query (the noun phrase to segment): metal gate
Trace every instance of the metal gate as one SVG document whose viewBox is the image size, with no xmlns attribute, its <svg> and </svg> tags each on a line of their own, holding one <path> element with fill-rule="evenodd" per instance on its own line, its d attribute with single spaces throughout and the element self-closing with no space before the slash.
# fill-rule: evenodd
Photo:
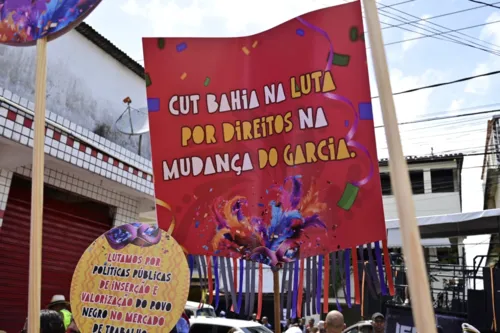
<svg viewBox="0 0 500 333">
<path fill-rule="evenodd" d="M 55 189 L 45 185 L 42 263 L 42 282 L 41 307 L 44 309 L 54 294 L 63 294 L 69 302 L 70 285 L 74 269 L 80 257 L 86 248 L 98 237 L 111 227 L 113 219 L 112 208 L 107 205 L 91 201 L 71 193 Z M 12 183 L 2 226 L 0 230 L 0 329 L 10 333 L 17 333 L 22 329 L 27 315 L 29 260 L 30 214 L 31 198 L 31 181 L 15 175 Z"/>
</svg>

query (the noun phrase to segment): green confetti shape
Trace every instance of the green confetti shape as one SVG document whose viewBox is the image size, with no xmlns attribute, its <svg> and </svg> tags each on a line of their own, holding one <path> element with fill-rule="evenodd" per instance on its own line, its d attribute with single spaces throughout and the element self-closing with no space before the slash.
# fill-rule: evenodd
<svg viewBox="0 0 500 333">
<path fill-rule="evenodd" d="M 152 83 L 149 73 L 145 73 L 146 88 L 147 87 L 149 87 Z"/>
<path fill-rule="evenodd" d="M 207 87 L 210 83 L 210 78 L 208 77 L 207 76 L 204 82 L 204 86 Z"/>
<path fill-rule="evenodd" d="M 352 42 L 354 42 L 358 40 L 359 36 L 359 32 L 357 27 L 351 27 L 350 31 L 349 32 L 349 37 Z"/>
<path fill-rule="evenodd" d="M 333 59 L 332 61 L 332 65 L 339 66 L 348 66 L 350 61 L 350 56 L 345 54 L 340 54 L 334 53 Z M 327 59 L 327 63 L 328 61 L 330 52 L 329 54 L 328 52 Z"/>
<path fill-rule="evenodd" d="M 337 206 L 347 211 L 350 210 L 354 203 L 357 197 L 358 191 L 359 193 L 359 188 L 349 183 L 347 183 L 341 198 L 340 199 L 337 204 Z"/>
<path fill-rule="evenodd" d="M 158 38 L 157 40 L 157 44 L 158 48 L 162 50 L 163 48 L 164 50 L 165 44 L 165 39 L 163 38 Z"/>
</svg>

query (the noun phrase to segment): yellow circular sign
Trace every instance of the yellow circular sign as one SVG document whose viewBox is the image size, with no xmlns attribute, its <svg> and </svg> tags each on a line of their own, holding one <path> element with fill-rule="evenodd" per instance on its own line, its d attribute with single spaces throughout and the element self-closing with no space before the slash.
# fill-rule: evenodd
<svg viewBox="0 0 500 333">
<path fill-rule="evenodd" d="M 133 223 L 116 227 L 101 236 L 84 252 L 74 272 L 71 287 L 71 306 L 74 318 L 79 330 L 86 333 L 135 333 L 168 332 L 175 326 L 182 314 L 189 292 L 189 270 L 186 258 L 180 245 L 164 231 L 148 224 Z"/>
</svg>

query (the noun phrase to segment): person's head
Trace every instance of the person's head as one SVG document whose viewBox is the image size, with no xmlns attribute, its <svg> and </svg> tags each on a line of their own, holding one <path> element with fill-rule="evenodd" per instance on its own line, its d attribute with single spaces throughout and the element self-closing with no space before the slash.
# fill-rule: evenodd
<svg viewBox="0 0 500 333">
<path fill-rule="evenodd" d="M 56 311 L 60 311 L 66 309 L 68 309 L 68 302 L 66 302 L 64 295 L 54 295 L 51 300 L 51 302 L 47 305 L 47 309 Z"/>
<path fill-rule="evenodd" d="M 384 315 L 378 312 L 372 315 L 372 323 L 374 330 L 374 332 L 384 332 L 385 328 L 385 319 Z"/>
<path fill-rule="evenodd" d="M 262 324 L 268 324 L 268 318 L 264 316 L 263 318 L 262 316 Z"/>
<path fill-rule="evenodd" d="M 310 318 L 309 321 L 309 325 L 310 327 L 314 327 L 315 320 L 313 319 L 315 318 Z"/>
<path fill-rule="evenodd" d="M 225 317 L 226 315 L 225 311 L 221 311 L 220 313 L 220 317 Z"/>
<path fill-rule="evenodd" d="M 286 321 L 289 326 L 292 322 L 291 318 L 288 318 L 287 321 Z"/>
<path fill-rule="evenodd" d="M 254 313 L 253 315 L 252 313 L 252 320 L 254 320 L 255 321 L 257 317 L 258 316 Z"/>
<path fill-rule="evenodd" d="M 341 333 L 346 327 L 345 323 L 344 322 L 344 317 L 341 312 L 335 310 L 330 312 L 327 315 L 324 323 L 325 327 L 325 331 L 328 333 Z"/>
<path fill-rule="evenodd" d="M 65 330 L 62 316 L 59 312 L 52 310 L 40 310 L 40 333 L 65 333 Z M 27 333 L 27 326 L 28 322 L 26 320 L 22 333 Z"/>
<path fill-rule="evenodd" d="M 324 321 L 319 321 L 318 324 L 318 329 L 320 333 L 323 332 L 325 332 Z"/>
<path fill-rule="evenodd" d="M 303 325 L 304 325 L 306 321 L 305 318 L 300 318 L 300 324 Z"/>
</svg>

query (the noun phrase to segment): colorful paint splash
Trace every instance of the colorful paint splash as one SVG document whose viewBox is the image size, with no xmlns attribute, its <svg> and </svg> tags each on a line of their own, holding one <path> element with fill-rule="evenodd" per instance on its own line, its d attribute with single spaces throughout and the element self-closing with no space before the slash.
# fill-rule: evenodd
<svg viewBox="0 0 500 333">
<path fill-rule="evenodd" d="M 0 42 L 15 45 L 25 45 L 34 44 L 36 40 L 45 37 L 53 39 L 63 34 L 66 30 L 71 28 L 82 20 L 98 5 L 101 0 L 5 0 L 0 2 Z"/>
<path fill-rule="evenodd" d="M 319 196 L 314 181 L 304 196 L 301 175 L 286 178 L 282 186 L 274 186 L 270 188 L 276 192 L 276 199 L 268 203 L 269 214 L 264 213 L 260 216 L 248 216 L 248 203 L 246 197 L 236 196 L 226 201 L 219 197 L 214 202 L 212 207 L 216 228 L 216 232 L 211 241 L 212 246 L 215 251 L 227 250 L 245 259 L 260 262 L 272 266 L 280 266 L 284 263 L 293 261 L 299 258 L 299 253 L 301 242 L 301 236 L 305 235 L 312 228 L 328 229 L 327 228 L 320 214 L 326 210 L 327 205 L 319 201 Z"/>
</svg>

